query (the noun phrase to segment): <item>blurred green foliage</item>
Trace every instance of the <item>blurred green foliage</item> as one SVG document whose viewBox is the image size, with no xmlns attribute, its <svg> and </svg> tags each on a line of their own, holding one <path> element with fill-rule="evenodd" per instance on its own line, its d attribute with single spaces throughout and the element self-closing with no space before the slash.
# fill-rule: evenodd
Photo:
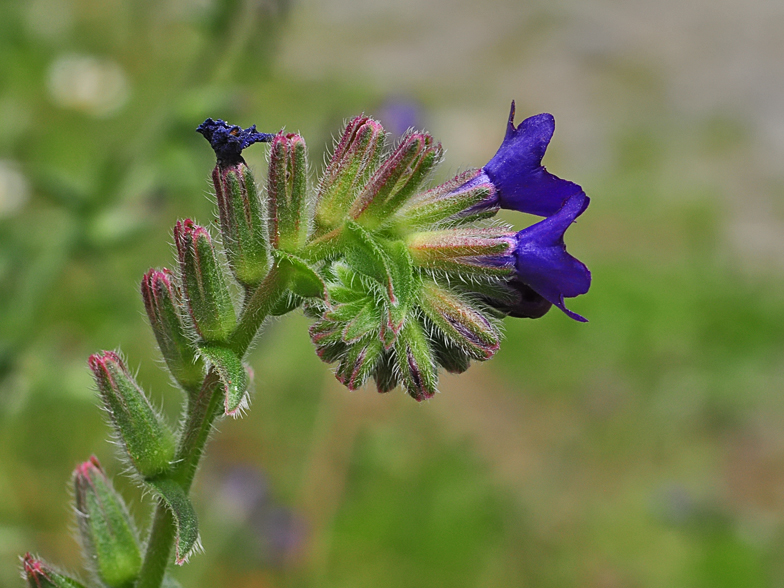
<svg viewBox="0 0 784 588">
<path fill-rule="evenodd" d="M 730 241 L 737 171 L 750 162 L 754 139 L 741 121 L 729 115 L 685 118 L 667 107 L 659 77 L 630 58 L 591 65 L 598 84 L 596 118 L 615 108 L 619 117 L 601 140 L 602 163 L 586 165 L 585 175 L 561 174 L 583 184 L 594 202 L 568 235 L 569 247 L 594 272 L 592 291 L 572 305 L 592 322 L 580 326 L 554 311 L 538 321 L 507 320 L 507 338 L 497 358 L 459 377 L 443 377 L 440 396 L 420 406 L 398 392 L 380 398 L 371 388 L 352 394 L 341 388 L 313 353 L 302 315 L 270 323 L 252 356 L 257 391 L 249 416 L 220 424 L 194 489 L 205 551 L 175 573 L 184 586 L 389 588 L 531 586 L 749 588 L 784 584 L 784 428 L 784 276 L 738 254 Z M 80 567 L 67 488 L 73 466 L 95 452 L 145 525 L 151 507 L 119 470 L 85 364 L 90 352 L 121 347 L 144 384 L 175 422 L 181 401 L 163 373 L 138 294 L 138 282 L 148 267 L 172 264 L 171 227 L 177 218 L 213 219 L 207 181 L 213 154 L 194 127 L 209 116 L 271 132 L 285 126 L 306 136 L 316 166 L 344 117 L 381 107 L 391 92 L 365 76 L 294 76 L 277 58 L 284 35 L 289 48 L 314 42 L 308 31 L 329 35 L 332 23 L 307 23 L 286 0 L 174 1 L 35 0 L 0 3 L 0 586 L 18 586 L 16 557 L 29 550 L 73 570 Z M 417 81 L 412 61 L 412 97 L 435 136 L 455 110 L 469 120 L 483 88 L 449 93 L 447 83 Z M 520 51 L 537 55 L 534 40 L 557 37 L 562 17 L 534 9 Z M 500 124 L 486 130 L 489 157 L 500 134 L 507 104 L 480 102 Z M 255 146 L 247 158 L 263 181 L 264 148 Z M 481 57 L 504 66 L 510 40 Z M 455 161 L 449 153 L 442 173 L 486 161 Z M 362 56 L 362 32 L 340 42 Z M 555 143 L 556 172 L 571 169 Z M 391 27 L 379 37 L 393 48 L 397 32 Z"/>
</svg>

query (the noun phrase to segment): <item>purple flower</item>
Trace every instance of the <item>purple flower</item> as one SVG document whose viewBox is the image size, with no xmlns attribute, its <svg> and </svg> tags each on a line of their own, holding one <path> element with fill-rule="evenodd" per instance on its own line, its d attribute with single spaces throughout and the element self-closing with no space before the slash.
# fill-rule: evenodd
<svg viewBox="0 0 784 588">
<path fill-rule="evenodd" d="M 216 154 L 218 164 L 222 167 L 226 167 L 243 162 L 241 152 L 249 146 L 257 142 L 270 142 L 275 135 L 266 133 L 258 133 L 255 124 L 245 130 L 236 125 L 231 125 L 220 119 L 216 121 L 209 118 L 197 127 L 196 131 L 202 134 L 210 143 Z"/>
<path fill-rule="evenodd" d="M 552 115 L 545 113 L 525 119 L 518 127 L 514 127 L 515 105 L 513 100 L 511 107 L 506 133 L 501 146 L 491 160 L 482 169 L 496 189 L 497 204 L 502 208 L 546 217 L 556 213 L 570 197 L 582 192 L 582 188 L 577 184 L 561 179 L 550 173 L 540 164 L 554 132 L 555 122 Z"/>
<path fill-rule="evenodd" d="M 517 242 L 515 268 L 519 281 L 528 286 L 537 294 L 560 309 L 573 319 L 583 322 L 587 322 L 585 318 L 567 309 L 564 302 L 564 297 L 574 297 L 585 293 L 590 289 L 591 275 L 586 265 L 567 253 L 563 237 L 565 232 L 572 223 L 588 206 L 589 198 L 582 191 L 568 199 L 561 209 L 548 218 L 516 233 Z"/>
<path fill-rule="evenodd" d="M 505 300 L 500 300 L 496 298 L 485 297 L 485 302 L 512 317 L 519 318 L 530 318 L 534 319 L 543 317 L 552 307 L 552 303 L 547 300 L 536 292 L 529 286 L 520 281 L 519 278 L 515 277 L 507 282 L 507 285 L 517 293 L 517 299 L 513 301 Z"/>
</svg>

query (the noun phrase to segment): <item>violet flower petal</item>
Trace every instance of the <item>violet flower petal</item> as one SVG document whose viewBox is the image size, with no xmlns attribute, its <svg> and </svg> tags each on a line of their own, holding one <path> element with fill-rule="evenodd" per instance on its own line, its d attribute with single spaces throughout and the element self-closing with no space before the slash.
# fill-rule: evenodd
<svg viewBox="0 0 784 588">
<path fill-rule="evenodd" d="M 530 287 L 522 282 L 518 278 L 514 278 L 506 283 L 519 294 L 519 299 L 512 303 L 502 304 L 496 302 L 492 305 L 506 313 L 508 316 L 516 318 L 530 318 L 534 319 L 543 317 L 552 307 L 552 303 L 539 294 Z"/>
<path fill-rule="evenodd" d="M 589 199 L 583 192 L 569 198 L 560 210 L 548 218 L 518 232 L 517 237 L 516 263 L 517 277 L 540 295 L 574 319 L 583 322 L 588 322 L 585 318 L 567 309 L 564 302 L 564 297 L 574 297 L 585 293 L 590 289 L 591 275 L 586 265 L 567 253 L 563 237 L 565 232 L 572 223 L 588 207 Z"/>
<path fill-rule="evenodd" d="M 541 162 L 555 129 L 554 117 L 550 114 L 544 113 L 525 119 L 518 127 L 514 127 L 515 105 L 513 100 L 505 137 L 497 152 L 483 169 L 496 188 L 501 208 L 542 216 L 549 216 L 557 212 L 564 204 L 569 197 L 582 192 L 582 188 L 574 183 L 560 178 L 546 171 Z"/>
<path fill-rule="evenodd" d="M 197 127 L 196 131 L 203 135 L 210 143 L 216 155 L 218 164 L 223 167 L 227 167 L 242 162 L 241 152 L 249 146 L 257 142 L 269 142 L 274 138 L 274 134 L 256 132 L 255 124 L 245 130 L 237 125 L 230 125 L 221 119 L 215 120 L 209 118 Z"/>
</svg>

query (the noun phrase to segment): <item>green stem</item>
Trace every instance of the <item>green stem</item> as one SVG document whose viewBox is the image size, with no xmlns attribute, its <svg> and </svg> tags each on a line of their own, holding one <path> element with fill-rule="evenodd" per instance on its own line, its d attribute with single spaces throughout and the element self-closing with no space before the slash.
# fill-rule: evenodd
<svg viewBox="0 0 784 588">
<path fill-rule="evenodd" d="M 214 421 L 221 413 L 223 397 L 217 374 L 211 369 L 206 376 L 198 394 L 189 406 L 186 421 L 182 430 L 174 468 L 169 475 L 188 493 L 194 478 Z M 268 275 L 246 302 L 242 315 L 229 341 L 229 345 L 240 357 L 244 355 L 269 312 L 285 290 L 282 274 L 274 264 Z M 176 533 L 175 525 L 170 512 L 160 501 L 156 508 L 143 563 L 135 588 L 160 588 L 170 559 Z"/>
<path fill-rule="evenodd" d="M 245 304 L 245 309 L 229 339 L 228 346 L 241 358 L 246 353 L 264 320 L 285 291 L 285 279 L 276 263 L 273 265 L 268 274 Z"/>
</svg>

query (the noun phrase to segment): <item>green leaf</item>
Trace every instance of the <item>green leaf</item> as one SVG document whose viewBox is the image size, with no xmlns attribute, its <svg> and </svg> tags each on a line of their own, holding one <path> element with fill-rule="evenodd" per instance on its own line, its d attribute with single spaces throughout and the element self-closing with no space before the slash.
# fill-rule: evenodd
<svg viewBox="0 0 784 588">
<path fill-rule="evenodd" d="M 276 250 L 274 254 L 281 271 L 285 275 L 288 282 L 288 288 L 297 295 L 306 298 L 314 298 L 327 299 L 326 288 L 323 278 L 304 260 L 291 254 Z"/>
<path fill-rule="evenodd" d="M 200 549 L 197 516 L 194 508 L 184 489 L 176 482 L 168 478 L 162 478 L 147 481 L 172 514 L 176 528 L 175 551 L 175 563 L 182 566 L 194 551 Z"/>
<path fill-rule="evenodd" d="M 383 287 L 387 305 L 388 325 L 394 333 L 398 332 L 416 295 L 417 283 L 413 270 L 413 262 L 405 245 L 398 241 L 392 242 L 376 237 L 356 223 L 351 222 L 346 224 L 349 237 L 349 249 L 346 255 L 346 262 L 357 272 L 373 278 Z"/>
<path fill-rule="evenodd" d="M 347 321 L 342 333 L 343 340 L 347 343 L 354 343 L 373 332 L 378 333 L 380 329 L 381 321 L 381 315 L 377 306 L 371 300 L 364 304 L 361 308 L 351 319 Z"/>
<path fill-rule="evenodd" d="M 225 414 L 236 417 L 247 404 L 246 395 L 249 383 L 246 369 L 238 355 L 229 348 L 216 345 L 203 345 L 200 349 L 207 362 L 216 370 L 224 390 L 224 406 Z"/>
</svg>

